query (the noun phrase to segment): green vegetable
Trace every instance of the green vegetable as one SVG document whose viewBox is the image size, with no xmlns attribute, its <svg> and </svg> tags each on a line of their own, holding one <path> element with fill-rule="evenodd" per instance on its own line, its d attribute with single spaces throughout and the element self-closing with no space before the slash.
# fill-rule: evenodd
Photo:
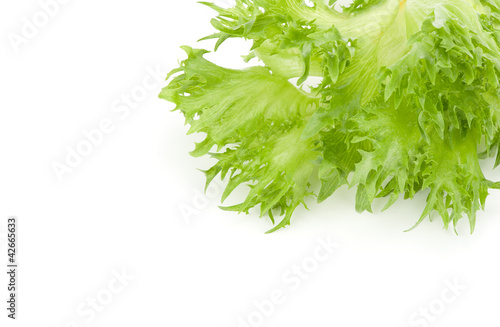
<svg viewBox="0 0 500 327">
<path fill-rule="evenodd" d="M 343 185 L 357 187 L 356 208 L 357 212 L 372 211 L 372 203 L 377 198 L 387 197 L 386 210 L 401 196 L 412 198 L 420 191 L 428 191 L 427 205 L 415 227 L 434 211 L 441 215 L 446 229 L 452 223 L 456 230 L 457 223 L 464 215 L 469 218 L 471 233 L 475 228 L 477 210 L 484 208 L 489 189 L 500 189 L 500 184 L 485 179 L 479 164 L 480 159 L 497 156 L 496 167 L 500 164 L 499 142 L 500 138 L 500 0 L 355 0 L 351 5 L 342 7 L 334 0 L 327 2 L 319 0 L 237 0 L 235 6 L 228 9 L 204 2 L 219 13 L 212 21 L 216 33 L 203 39 L 217 39 L 215 50 L 229 38 L 243 38 L 253 41 L 251 53 L 243 59 L 249 61 L 256 57 L 266 65 L 242 70 L 222 68 L 202 58 L 207 51 L 183 47 L 189 57 L 168 75 L 169 83 L 159 96 L 174 103 L 184 115 L 192 133 L 206 133 L 206 139 L 191 153 L 195 156 L 209 155 L 218 160 L 217 164 L 205 172 L 208 184 L 218 175 L 229 180 L 223 195 L 223 201 L 239 185 L 249 185 L 248 197 L 243 203 L 222 209 L 248 213 L 249 209 L 259 206 L 262 215 L 268 214 L 274 224 L 274 212 L 284 216 L 270 232 L 288 225 L 295 209 L 310 196 L 317 196 L 318 202 L 324 201 Z M 308 92 L 289 81 L 294 77 L 300 87 L 311 76 L 321 77 L 321 83 Z M 319 191 L 311 186 L 311 182 L 318 179 L 322 182 Z"/>
</svg>

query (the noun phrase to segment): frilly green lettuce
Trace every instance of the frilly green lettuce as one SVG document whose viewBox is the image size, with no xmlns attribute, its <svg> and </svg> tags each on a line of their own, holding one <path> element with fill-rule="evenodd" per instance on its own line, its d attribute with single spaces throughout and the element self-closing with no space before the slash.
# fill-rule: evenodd
<svg viewBox="0 0 500 327">
<path fill-rule="evenodd" d="M 211 23 L 217 31 L 202 39 L 216 39 L 215 51 L 230 38 L 242 38 L 252 41 L 251 51 L 243 60 L 259 59 L 264 65 L 241 70 L 222 68 L 204 59 L 205 50 L 183 47 L 189 57 L 167 76 L 169 83 L 159 96 L 174 103 L 184 115 L 192 133 L 204 133 L 207 137 L 191 152 L 195 156 L 209 155 L 219 162 L 206 171 L 207 185 L 218 175 L 229 180 L 223 195 L 223 202 L 239 185 L 248 185 L 249 191 L 244 203 L 223 208 L 248 213 L 251 208 L 259 206 L 262 216 L 268 214 L 275 226 L 271 232 L 289 224 L 294 210 L 310 196 L 322 203 L 343 185 L 357 188 L 356 210 L 372 212 L 372 202 L 378 198 L 387 198 L 386 210 L 402 195 L 406 200 L 421 191 L 428 191 L 427 204 L 415 227 L 435 211 L 440 215 L 446 229 L 467 215 L 472 233 L 475 228 L 477 211 L 484 208 L 489 189 L 500 189 L 500 183 L 487 180 L 480 167 L 480 159 L 497 156 L 496 166 L 500 165 L 500 30 L 500 0 L 356 0 L 344 8 L 335 1 L 273 0 L 237 0 L 233 8 L 225 8 L 203 2 L 219 14 Z M 302 86 L 312 76 L 321 78 L 320 84 L 306 92 Z M 312 186 L 314 179 L 322 182 L 319 190 Z M 285 217 L 275 224 L 275 212 Z"/>
</svg>

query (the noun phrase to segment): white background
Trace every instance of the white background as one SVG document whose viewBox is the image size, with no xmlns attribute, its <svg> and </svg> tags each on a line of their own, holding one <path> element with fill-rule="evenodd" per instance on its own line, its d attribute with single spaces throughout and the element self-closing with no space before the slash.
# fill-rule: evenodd
<svg viewBox="0 0 500 327">
<path fill-rule="evenodd" d="M 1 326 L 75 327 L 80 326 L 238 326 L 238 318 L 257 317 L 254 301 L 266 302 L 274 291 L 284 291 L 286 298 L 259 326 L 411 326 L 409 319 L 422 307 L 434 305 L 440 312 L 430 326 L 499 326 L 500 284 L 499 230 L 500 192 L 491 192 L 485 213 L 479 213 L 476 233 L 470 237 L 466 220 L 460 221 L 459 236 L 443 229 L 437 216 L 433 224 L 426 220 L 416 231 L 404 233 L 417 220 L 425 204 L 425 193 L 412 201 L 399 201 L 389 212 L 358 215 L 354 209 L 354 191 L 343 188 L 334 197 L 319 206 L 310 201 L 310 210 L 298 209 L 289 228 L 270 235 L 263 234 L 272 227 L 270 220 L 218 210 L 220 189 L 204 199 L 197 195 L 204 185 L 204 175 L 196 170 L 209 168 L 211 160 L 191 158 L 188 153 L 200 136 L 187 136 L 182 114 L 169 112 L 174 106 L 156 97 L 164 83 L 156 83 L 127 115 L 112 110 L 112 106 L 141 86 L 150 68 L 169 71 L 185 56 L 178 46 L 195 45 L 196 40 L 213 32 L 209 22 L 215 13 L 194 1 L 151 0 L 133 1 L 70 0 L 16 51 L 7 36 L 20 35 L 25 23 L 42 10 L 37 0 L 3 1 L 0 5 L 1 45 L 0 181 L 1 263 L 6 262 L 5 235 L 7 216 L 19 216 L 19 319 L 15 323 L 6 318 L 6 273 L 0 278 Z M 55 161 L 64 164 L 70 147 L 74 149 L 85 138 L 84 133 L 98 127 L 102 119 L 109 119 L 115 128 L 60 182 L 52 167 Z M 249 45 L 241 41 L 228 41 L 212 59 L 229 67 L 243 67 L 239 55 L 246 53 Z M 329 237 L 341 246 L 314 268 L 314 257 L 319 238 L 326 241 Z M 107 301 L 91 319 L 76 312 L 96 295 Z M 467 288 L 441 309 L 441 293 L 449 294 L 447 280 Z M 110 282 L 116 286 L 114 274 L 124 272 L 134 278 L 108 299 Z M 305 263 L 310 272 L 307 278 L 291 283 L 282 276 L 291 276 L 289 270 Z M 482 165 L 488 178 L 500 180 L 500 171 L 492 172 L 492 160 Z M 182 215 L 180 209 L 196 206 L 200 209 L 191 216 Z M 214 42 L 203 42 L 197 46 L 211 48 Z"/>
</svg>

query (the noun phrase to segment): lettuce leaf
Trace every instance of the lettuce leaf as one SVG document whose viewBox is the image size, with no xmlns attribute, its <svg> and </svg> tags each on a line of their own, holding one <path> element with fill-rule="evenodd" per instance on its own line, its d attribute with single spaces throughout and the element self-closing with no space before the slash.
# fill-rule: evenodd
<svg viewBox="0 0 500 327">
<path fill-rule="evenodd" d="M 472 233 L 475 227 L 477 211 L 484 209 L 489 189 L 500 189 L 500 183 L 486 180 L 480 166 L 480 160 L 496 156 L 496 166 L 500 165 L 500 24 L 500 0 L 354 0 L 349 6 L 341 6 L 334 0 L 238 0 L 232 8 L 225 8 L 203 2 L 218 13 L 211 23 L 217 31 L 201 40 L 216 39 L 215 50 L 232 38 L 243 38 L 252 41 L 251 53 L 243 60 L 259 59 L 265 65 L 242 70 L 222 68 L 204 59 L 206 51 L 183 47 L 189 57 L 167 76 L 169 83 L 159 96 L 174 103 L 185 116 L 191 133 L 206 133 L 206 139 L 191 153 L 195 156 L 209 155 L 218 160 L 217 164 L 205 172 L 208 184 L 218 175 L 229 179 L 223 200 L 238 186 L 247 185 L 250 189 L 244 202 L 224 209 L 248 213 L 251 208 L 260 206 L 261 216 L 267 214 L 275 224 L 273 211 L 285 217 L 270 231 L 274 231 L 289 224 L 294 210 L 311 195 L 323 203 L 343 185 L 357 188 L 356 211 L 371 211 L 376 198 L 387 198 L 386 210 L 400 198 L 411 199 L 419 192 L 428 192 L 427 204 L 415 227 L 435 212 L 442 218 L 445 229 L 452 224 L 455 230 L 460 219 L 467 215 Z M 321 83 L 307 92 L 301 87 L 312 76 L 321 78 Z M 316 179 L 321 183 L 319 189 L 311 186 Z M 298 79 L 297 86 L 292 84 L 291 79 Z"/>
</svg>

